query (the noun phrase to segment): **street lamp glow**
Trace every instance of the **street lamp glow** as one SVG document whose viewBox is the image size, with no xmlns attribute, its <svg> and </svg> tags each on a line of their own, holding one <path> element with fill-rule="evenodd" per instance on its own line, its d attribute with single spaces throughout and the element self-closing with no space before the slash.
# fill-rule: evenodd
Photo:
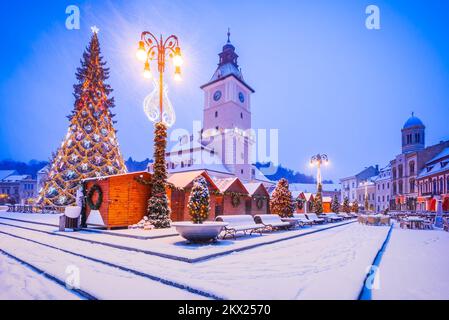
<svg viewBox="0 0 449 320">
<path fill-rule="evenodd" d="M 145 64 L 145 66 L 143 74 L 144 78 L 149 79 L 153 78 L 152 77 L 152 74 L 150 68 L 148 60 Z"/>
<path fill-rule="evenodd" d="M 138 60 L 142 62 L 146 61 L 147 57 L 147 53 L 145 49 L 145 46 L 143 41 L 139 41 L 139 47 L 136 53 L 136 56 Z"/>
<path fill-rule="evenodd" d="M 311 158 L 310 163 L 311 167 L 317 167 L 317 179 L 316 177 L 317 183 L 317 189 L 322 182 L 321 170 L 321 166 L 324 162 L 325 165 L 328 165 L 329 160 L 326 154 L 317 154 Z"/>
<path fill-rule="evenodd" d="M 181 67 L 183 64 L 183 60 L 181 55 L 181 51 L 179 47 L 176 47 L 175 49 L 175 53 L 173 59 L 173 63 L 175 67 Z"/>
</svg>

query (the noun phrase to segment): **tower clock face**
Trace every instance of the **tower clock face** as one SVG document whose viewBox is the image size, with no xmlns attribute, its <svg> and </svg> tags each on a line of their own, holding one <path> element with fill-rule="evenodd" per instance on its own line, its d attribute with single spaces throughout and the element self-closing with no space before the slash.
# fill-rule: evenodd
<svg viewBox="0 0 449 320">
<path fill-rule="evenodd" d="M 239 99 L 241 103 L 244 103 L 245 99 L 245 97 L 243 93 L 241 91 L 239 94 Z"/>
<path fill-rule="evenodd" d="M 222 92 L 219 90 L 215 92 L 213 96 L 214 101 L 218 101 L 220 100 L 222 96 Z"/>
</svg>

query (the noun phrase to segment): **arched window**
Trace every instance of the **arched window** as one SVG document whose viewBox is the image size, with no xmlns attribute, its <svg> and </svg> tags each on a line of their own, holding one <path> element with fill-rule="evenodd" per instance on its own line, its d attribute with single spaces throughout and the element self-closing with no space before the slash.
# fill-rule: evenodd
<svg viewBox="0 0 449 320">
<path fill-rule="evenodd" d="M 393 179 L 396 179 L 397 177 L 397 172 L 396 168 L 393 168 Z"/>
<path fill-rule="evenodd" d="M 415 181 L 414 179 L 410 179 L 409 184 L 410 190 L 409 188 L 410 192 L 410 193 L 414 193 L 415 191 Z"/>
<path fill-rule="evenodd" d="M 439 192 L 440 194 L 444 193 L 444 182 L 443 178 L 440 178 L 440 187 Z"/>
<path fill-rule="evenodd" d="M 414 175 L 415 173 L 415 162 L 413 161 L 412 160 L 409 164 L 409 173 L 410 175 Z"/>
<path fill-rule="evenodd" d="M 399 194 L 403 194 L 403 182 L 401 181 L 399 181 L 398 186 L 398 190 Z"/>
<path fill-rule="evenodd" d="M 403 176 L 403 165 L 401 165 L 403 164 L 399 165 L 398 170 L 399 178 L 402 178 Z"/>
<path fill-rule="evenodd" d="M 447 183 L 446 181 L 446 193 L 449 193 L 449 175 L 446 179 Z"/>
<path fill-rule="evenodd" d="M 433 181 L 433 187 L 432 191 L 434 194 L 437 193 L 437 181 L 435 178 Z"/>
</svg>

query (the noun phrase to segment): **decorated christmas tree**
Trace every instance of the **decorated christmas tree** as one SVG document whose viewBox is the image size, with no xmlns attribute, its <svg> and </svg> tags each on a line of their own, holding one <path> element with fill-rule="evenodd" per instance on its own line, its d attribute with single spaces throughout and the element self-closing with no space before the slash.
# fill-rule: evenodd
<svg viewBox="0 0 449 320">
<path fill-rule="evenodd" d="M 108 96 L 112 93 L 111 87 L 104 82 L 109 78 L 109 69 L 105 68 L 105 63 L 100 54 L 100 47 L 97 33 L 98 29 L 93 28 L 93 34 L 76 74 L 78 82 L 74 87 L 75 104 L 72 113 L 68 117 L 70 122 L 67 134 L 52 160 L 48 177 L 44 186 L 40 192 L 39 203 L 43 205 L 51 205 L 64 206 L 74 204 L 76 191 L 82 179 L 125 173 L 126 168 L 119 150 L 113 118 L 111 110 L 114 106 L 114 99 Z"/>
<path fill-rule="evenodd" d="M 189 213 L 192 218 L 192 221 L 196 224 L 200 224 L 207 220 L 209 215 L 210 207 L 210 196 L 209 191 L 206 180 L 202 176 L 194 180 L 192 189 L 190 195 L 189 199 L 188 206 Z"/>
<path fill-rule="evenodd" d="M 354 213 L 358 213 L 359 211 L 359 205 L 357 200 L 354 200 L 353 204 L 352 205 L 352 210 Z"/>
<path fill-rule="evenodd" d="M 351 211 L 350 202 L 349 204 L 349 199 L 348 197 L 344 197 L 344 199 L 342 207 L 343 212 L 348 213 L 352 212 Z"/>
<path fill-rule="evenodd" d="M 340 204 L 338 198 L 337 194 L 336 196 L 335 194 L 334 196 L 331 207 L 332 212 L 337 213 L 339 213 L 340 209 Z"/>
<path fill-rule="evenodd" d="M 323 213 L 323 209 L 322 190 L 322 184 L 320 183 L 319 182 L 316 195 L 314 201 L 313 205 L 313 209 L 314 213 L 318 214 L 322 214 Z"/>
<path fill-rule="evenodd" d="M 283 179 L 279 180 L 271 198 L 270 203 L 270 209 L 272 214 L 277 214 L 283 217 L 292 217 L 295 210 L 295 205 L 292 196 L 291 192 L 289 190 L 289 185 L 287 180 L 283 178 Z"/>
<path fill-rule="evenodd" d="M 154 227 L 158 229 L 170 227 L 170 215 L 171 211 L 168 202 L 168 198 L 166 192 L 167 171 L 166 166 L 165 155 L 167 132 L 167 126 L 162 122 L 155 123 L 155 134 L 154 157 L 155 161 L 154 164 L 154 171 L 152 179 L 152 192 L 148 204 L 148 216 L 150 223 L 154 225 Z"/>
</svg>

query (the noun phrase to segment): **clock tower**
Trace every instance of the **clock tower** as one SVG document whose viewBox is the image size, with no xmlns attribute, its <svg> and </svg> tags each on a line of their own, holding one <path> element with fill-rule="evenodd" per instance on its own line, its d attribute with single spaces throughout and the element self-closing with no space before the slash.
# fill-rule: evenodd
<svg viewBox="0 0 449 320">
<path fill-rule="evenodd" d="M 251 94 L 255 92 L 244 80 L 241 69 L 238 64 L 238 56 L 235 51 L 235 47 L 230 43 L 230 32 L 228 31 L 228 37 L 227 42 L 223 47 L 222 51 L 219 55 L 219 61 L 218 66 L 210 81 L 201 87 L 204 92 L 203 137 L 203 142 L 221 158 L 223 164 L 233 173 L 238 177 L 245 181 L 250 181 L 253 177 L 252 166 L 250 154 L 253 138 L 249 135 L 251 127 Z"/>
</svg>

